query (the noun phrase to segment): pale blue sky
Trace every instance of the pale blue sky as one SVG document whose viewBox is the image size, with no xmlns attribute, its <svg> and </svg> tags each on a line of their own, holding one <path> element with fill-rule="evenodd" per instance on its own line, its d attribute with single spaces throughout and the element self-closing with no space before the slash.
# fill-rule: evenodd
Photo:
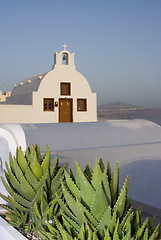
<svg viewBox="0 0 161 240">
<path fill-rule="evenodd" d="M 68 50 L 75 53 L 75 63 L 77 70 L 81 72 L 88 80 L 93 91 L 97 93 L 98 105 L 116 101 L 120 101 L 138 105 L 161 106 L 161 0 L 71 0 L 0 0 L 0 89 L 12 90 L 14 84 L 26 78 L 51 70 L 53 63 L 53 55 L 55 51 L 61 51 L 64 43 L 68 45 Z"/>
</svg>

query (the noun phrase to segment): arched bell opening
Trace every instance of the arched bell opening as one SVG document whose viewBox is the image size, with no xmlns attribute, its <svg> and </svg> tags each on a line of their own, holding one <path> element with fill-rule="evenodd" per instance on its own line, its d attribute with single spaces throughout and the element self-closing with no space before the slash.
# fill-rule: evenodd
<svg viewBox="0 0 161 240">
<path fill-rule="evenodd" d="M 62 64 L 67 65 L 68 65 L 68 54 L 66 53 L 62 53 Z"/>
</svg>

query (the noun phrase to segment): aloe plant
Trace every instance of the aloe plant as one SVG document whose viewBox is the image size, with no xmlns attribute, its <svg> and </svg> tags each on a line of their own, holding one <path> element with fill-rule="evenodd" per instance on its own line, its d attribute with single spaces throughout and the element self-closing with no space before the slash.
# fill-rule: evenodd
<svg viewBox="0 0 161 240">
<path fill-rule="evenodd" d="M 47 223 L 46 228 L 42 228 L 40 233 L 43 239 L 61 239 L 66 240 L 70 239 L 89 240 L 94 240 L 101 239 L 108 240 L 112 239 L 116 240 L 121 239 L 127 240 L 128 239 L 158 239 L 159 224 L 156 229 L 152 229 L 152 221 L 148 221 L 148 219 L 143 223 L 141 223 L 141 213 L 139 209 L 134 215 L 130 204 L 130 200 L 127 198 L 127 194 L 129 185 L 129 175 L 125 180 L 124 184 L 121 191 L 119 191 L 119 174 L 118 163 L 116 163 L 113 174 L 111 174 L 110 164 L 107 165 L 107 170 L 105 169 L 102 159 L 99 163 L 96 159 L 94 170 L 93 172 L 88 164 L 84 172 L 76 161 L 75 170 L 75 179 L 71 170 L 68 174 L 65 170 L 65 181 L 61 181 L 63 196 L 56 195 L 57 200 L 60 205 L 61 209 L 59 217 L 53 219 L 51 224 Z"/>
<path fill-rule="evenodd" d="M 153 229 L 153 217 L 149 222 L 148 217 L 143 223 L 141 220 L 141 210 L 139 209 L 134 213 L 130 204 L 130 200 L 127 195 L 129 184 L 129 175 L 126 179 L 120 192 L 119 187 L 119 174 L 118 163 L 116 163 L 112 174 L 109 162 L 106 170 L 102 160 L 96 160 L 93 172 L 88 163 L 84 172 L 76 161 L 75 170 L 75 178 L 71 168 L 67 174 L 64 166 L 58 168 L 58 160 L 57 156 L 50 167 L 50 151 L 47 145 L 45 156 L 42 160 L 41 157 L 39 146 L 32 147 L 30 151 L 29 147 L 24 155 L 20 147 L 17 151 L 16 158 L 13 159 L 10 153 L 10 168 L 6 162 L 6 169 L 5 173 L 7 181 L 3 178 L 2 179 L 4 185 L 10 194 L 10 196 L 0 195 L 9 205 L 0 205 L 9 211 L 7 215 L 10 219 L 12 225 L 25 227 L 30 230 L 33 228 L 38 231 L 44 240 L 62 239 L 63 240 L 73 239 L 77 240 L 117 240 L 121 239 L 125 240 L 150 239 L 161 239 L 159 232 L 160 225 Z M 31 223 L 31 225 L 26 225 L 26 223 Z"/>
<path fill-rule="evenodd" d="M 10 196 L 7 197 L 0 193 L 0 197 L 4 199 L 8 204 L 8 205 L 1 204 L 1 208 L 2 207 L 9 211 L 8 217 L 11 221 L 11 224 L 15 226 L 24 226 L 29 220 L 35 225 L 39 228 L 44 223 L 50 219 L 50 216 L 56 214 L 58 207 L 55 192 L 59 190 L 60 186 L 59 178 L 64 174 L 64 167 L 58 167 L 58 158 L 56 157 L 52 165 L 50 167 L 50 150 L 48 146 L 46 147 L 46 151 L 42 160 L 39 146 L 37 145 L 31 148 L 27 148 L 25 155 L 23 153 L 21 148 L 18 148 L 17 151 L 16 158 L 13 159 L 11 153 L 9 157 L 9 162 L 10 168 L 6 162 L 6 169 L 5 174 L 7 181 L 2 177 L 2 181 Z"/>
</svg>

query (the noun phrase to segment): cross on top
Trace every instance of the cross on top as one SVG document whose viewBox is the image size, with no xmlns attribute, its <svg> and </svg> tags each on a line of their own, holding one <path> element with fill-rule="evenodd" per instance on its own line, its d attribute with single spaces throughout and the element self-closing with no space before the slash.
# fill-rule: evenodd
<svg viewBox="0 0 161 240">
<path fill-rule="evenodd" d="M 64 50 L 66 50 L 67 46 L 65 42 L 64 45 L 61 47 L 64 47 Z"/>
</svg>

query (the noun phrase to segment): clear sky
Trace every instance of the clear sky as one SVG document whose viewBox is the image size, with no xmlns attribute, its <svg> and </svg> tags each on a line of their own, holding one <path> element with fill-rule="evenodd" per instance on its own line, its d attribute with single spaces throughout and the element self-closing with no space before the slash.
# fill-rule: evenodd
<svg viewBox="0 0 161 240">
<path fill-rule="evenodd" d="M 161 0 L 55 0 L 0 0 L 0 90 L 11 90 L 17 82 L 41 73 L 51 70 L 53 63 L 53 55 L 55 51 L 61 51 L 64 43 L 68 45 L 67 51 L 75 52 L 75 64 L 77 69 L 86 77 L 89 82 L 93 92 L 97 92 L 98 105 L 106 104 L 111 102 L 120 101 L 142 106 L 144 105 L 161 107 Z"/>
</svg>

